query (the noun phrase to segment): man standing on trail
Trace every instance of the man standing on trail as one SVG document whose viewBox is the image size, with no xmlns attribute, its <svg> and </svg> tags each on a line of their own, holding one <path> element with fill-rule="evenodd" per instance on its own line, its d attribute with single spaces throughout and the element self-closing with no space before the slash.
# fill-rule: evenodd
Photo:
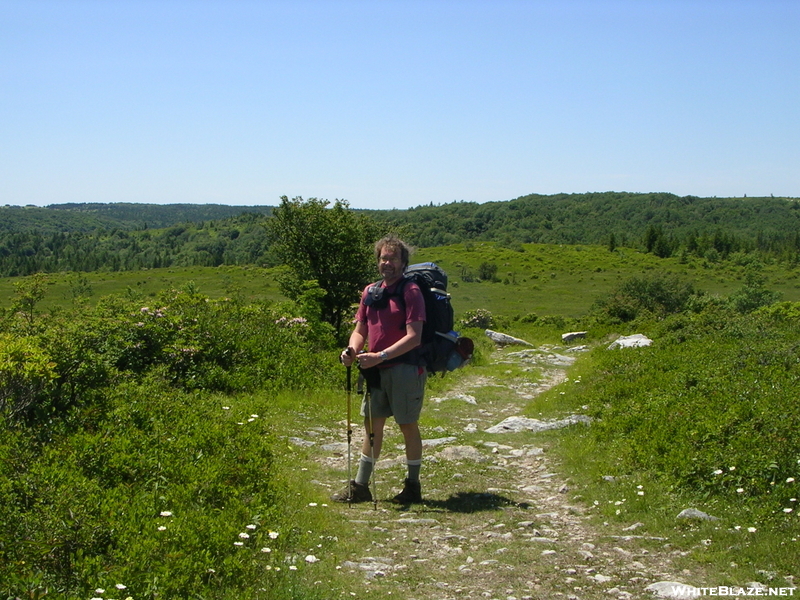
<svg viewBox="0 0 800 600">
<path fill-rule="evenodd" d="M 361 409 L 366 431 L 357 476 L 345 488 L 331 496 L 334 500 L 344 502 L 361 502 L 372 501 L 369 482 L 381 450 L 386 419 L 393 415 L 404 437 L 408 474 L 402 492 L 393 498 L 394 503 L 407 504 L 422 501 L 419 477 L 422 459 L 422 442 L 418 422 L 422 406 L 427 373 L 426 368 L 415 363 L 413 350 L 420 345 L 425 317 L 425 304 L 420 288 L 412 281 L 402 281 L 409 261 L 410 249 L 401 239 L 391 235 L 380 239 L 375 245 L 375 252 L 382 281 L 364 288 L 355 320 L 356 325 L 349 339 L 349 346 L 340 357 L 343 364 L 349 367 L 355 361 L 362 370 L 374 368 L 375 377 L 368 377 L 370 393 L 365 396 Z M 368 352 L 361 352 L 368 341 Z M 399 283 L 401 292 L 396 293 Z"/>
</svg>

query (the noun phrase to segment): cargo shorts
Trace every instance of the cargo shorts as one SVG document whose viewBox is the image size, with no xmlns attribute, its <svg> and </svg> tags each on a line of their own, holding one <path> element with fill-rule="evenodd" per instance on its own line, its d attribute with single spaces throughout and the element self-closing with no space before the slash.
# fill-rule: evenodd
<svg viewBox="0 0 800 600">
<path fill-rule="evenodd" d="M 371 400 L 372 418 L 383 418 L 394 417 L 395 421 L 400 425 L 418 422 L 421 412 L 427 375 L 427 370 L 422 366 L 399 363 L 379 370 L 381 378 L 381 389 L 371 388 L 370 393 L 362 400 L 361 415 L 365 417 L 369 416 L 366 403 L 368 398 Z"/>
</svg>

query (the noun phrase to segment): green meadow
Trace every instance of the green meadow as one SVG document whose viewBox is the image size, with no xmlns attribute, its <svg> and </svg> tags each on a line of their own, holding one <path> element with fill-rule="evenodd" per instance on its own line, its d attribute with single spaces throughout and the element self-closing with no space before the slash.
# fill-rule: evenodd
<svg viewBox="0 0 800 600">
<path fill-rule="evenodd" d="M 706 293 L 726 296 L 740 288 L 750 260 L 745 256 L 715 263 L 695 258 L 659 258 L 651 254 L 625 248 L 610 252 L 603 246 L 578 246 L 535 244 L 521 244 L 510 250 L 489 241 L 420 249 L 413 257 L 414 262 L 434 261 L 448 272 L 456 313 L 483 308 L 511 318 L 533 314 L 578 318 L 586 314 L 594 301 L 606 294 L 622 280 L 647 272 L 660 272 L 676 274 Z M 237 296 L 248 302 L 285 300 L 275 281 L 275 270 L 253 266 L 222 266 L 218 267 L 177 267 L 136 271 L 77 273 L 56 273 L 46 275 L 48 292 L 40 305 L 41 309 L 69 305 L 79 297 L 93 303 L 103 296 L 121 294 L 144 299 L 170 288 L 178 288 L 191 282 L 199 292 L 213 299 Z M 780 293 L 784 300 L 800 301 L 800 270 L 776 263 L 761 266 L 769 288 Z M 0 283 L 0 309 L 11 306 L 15 285 L 21 278 L 1 278 Z M 481 265 L 489 265 L 495 268 L 493 279 L 480 279 Z"/>
<path fill-rule="evenodd" d="M 364 584 L 335 567 L 355 553 L 350 536 L 357 525 L 319 507 L 324 501 L 304 471 L 318 472 L 287 439 L 298 432 L 342 423 L 343 376 L 333 331 L 307 304 L 282 297 L 272 270 L 253 267 L 190 267 L 128 272 L 60 273 L 44 276 L 44 297 L 30 294 L 36 279 L 0 280 L 0 493 L 0 596 L 6 598 L 82 598 L 105 597 L 142 599 L 194 597 L 318 600 L 350 596 Z M 597 498 L 600 520 L 618 521 L 623 497 L 626 517 L 643 522 L 649 535 L 679 531 L 673 542 L 686 560 L 701 561 L 719 581 L 751 581 L 756 568 L 799 577 L 800 419 L 800 341 L 800 281 L 797 267 L 755 263 L 747 254 L 717 262 L 688 257 L 660 258 L 625 248 L 611 252 L 603 246 L 510 245 L 478 242 L 419 250 L 413 261 L 436 261 L 448 271 L 457 320 L 472 316 L 478 351 L 473 365 L 431 383 L 430 394 L 475 373 L 535 378 L 538 374 L 488 364 L 493 347 L 481 332 L 488 325 L 538 345 L 558 346 L 565 328 L 585 330 L 589 350 L 570 368 L 568 381 L 532 400 L 525 414 L 553 417 L 580 411 L 595 419 L 592 427 L 544 435 L 585 497 Z M 675 525 L 673 515 L 690 504 L 724 517 L 720 523 Z M 645 333 L 654 345 L 631 352 L 608 352 L 607 345 L 617 334 Z M 428 411 L 423 427 L 447 426 L 447 414 Z M 679 280 L 692 284 L 694 295 L 653 284 Z M 313 582 L 294 573 L 316 564 Z"/>
</svg>

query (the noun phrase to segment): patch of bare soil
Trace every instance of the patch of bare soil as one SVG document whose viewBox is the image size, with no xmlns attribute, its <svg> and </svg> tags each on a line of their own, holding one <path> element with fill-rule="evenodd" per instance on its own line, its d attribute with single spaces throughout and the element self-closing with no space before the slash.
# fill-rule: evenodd
<svg viewBox="0 0 800 600">
<path fill-rule="evenodd" d="M 521 415 L 523 407 L 537 394 L 564 381 L 572 357 L 548 348 L 518 352 L 497 352 L 493 361 L 514 367 L 514 379 L 482 375 L 480 368 L 438 398 L 428 398 L 425 411 L 445 411 L 449 425 L 423 429 L 426 447 L 423 468 L 423 504 L 400 508 L 387 501 L 399 490 L 404 474 L 402 437 L 387 430 L 386 450 L 376 469 L 378 499 L 377 510 L 370 503 L 351 506 L 331 504 L 331 509 L 339 511 L 348 536 L 356 536 L 358 549 L 339 559 L 340 572 L 357 574 L 359 583 L 351 597 L 421 600 L 489 599 L 508 600 L 563 598 L 572 600 L 654 598 L 645 586 L 658 581 L 689 581 L 691 573 L 679 571 L 673 561 L 679 555 L 665 539 L 648 536 L 638 524 L 605 524 L 593 514 L 596 509 L 562 473 L 541 436 L 529 430 L 491 435 L 485 431 L 511 416 Z M 341 478 L 319 483 L 333 490 L 343 484 L 346 463 L 342 432 L 318 428 L 314 433 L 313 457 Z M 354 470 L 361 438 L 359 433 L 353 443 Z"/>
</svg>

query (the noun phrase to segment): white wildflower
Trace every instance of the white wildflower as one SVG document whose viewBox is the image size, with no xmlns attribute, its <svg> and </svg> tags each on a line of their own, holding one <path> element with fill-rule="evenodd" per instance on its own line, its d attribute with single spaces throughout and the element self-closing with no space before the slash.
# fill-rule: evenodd
<svg viewBox="0 0 800 600">
<path fill-rule="evenodd" d="M 115 585 L 116 589 L 121 590 L 123 590 L 127 589 L 127 586 L 123 584 L 119 583 Z"/>
<path fill-rule="evenodd" d="M 645 494 L 645 492 L 641 490 L 636 493 L 640 496 L 646 495 Z"/>
<path fill-rule="evenodd" d="M 305 558 L 305 562 L 310 563 L 315 563 L 319 561 L 320 559 L 313 555 L 307 555 Z"/>
<path fill-rule="evenodd" d="M 289 565 L 289 570 L 294 571 L 298 570 L 297 569 L 297 566 L 293 565 L 291 565 L 290 567 Z"/>
<path fill-rule="evenodd" d="M 241 539 L 249 539 L 250 537 L 250 535 L 248 533 L 242 532 L 243 533 L 239 533 L 238 536 Z"/>
<path fill-rule="evenodd" d="M 742 488 L 737 488 L 736 492 L 739 493 L 743 493 L 745 490 Z"/>
<path fill-rule="evenodd" d="M 308 506 L 313 507 L 315 507 L 319 505 L 315 502 L 310 502 Z"/>
<path fill-rule="evenodd" d="M 160 516 L 165 517 L 169 517 L 173 516 L 173 513 L 170 511 L 162 511 L 161 513 L 160 511 Z"/>
<path fill-rule="evenodd" d="M 270 548 L 266 547 L 265 547 L 261 549 L 262 554 L 263 553 L 271 553 L 272 551 Z"/>
<path fill-rule="evenodd" d="M 754 533 L 758 530 L 754 527 L 748 527 L 748 532 L 753 533 Z"/>
<path fill-rule="evenodd" d="M 794 510 L 791 508 L 784 508 L 783 511 L 785 513 L 790 513 Z"/>
<path fill-rule="evenodd" d="M 94 592 L 101 595 L 105 593 L 105 589 L 101 588 L 97 588 Z"/>
<path fill-rule="evenodd" d="M 165 531 L 166 529 L 166 527 L 164 526 L 160 526 L 156 529 L 159 531 Z"/>
<path fill-rule="evenodd" d="M 245 544 L 242 542 L 234 542 L 234 546 L 242 546 Z"/>
<path fill-rule="evenodd" d="M 786 479 L 786 483 L 792 483 L 796 480 L 795 479 L 794 477 L 790 477 Z"/>
<path fill-rule="evenodd" d="M 737 468 L 734 466 L 733 466 L 729 467 L 730 472 L 731 471 L 733 471 Z"/>
<path fill-rule="evenodd" d="M 724 472 L 720 469 L 716 469 L 713 473 L 715 475 L 719 475 L 723 473 Z"/>
<path fill-rule="evenodd" d="M 250 530 L 254 530 L 258 527 L 254 524 L 248 524 L 246 527 L 246 529 Z"/>
<path fill-rule="evenodd" d="M 272 539 L 277 539 L 279 535 L 279 533 L 275 531 L 271 531 L 271 529 L 268 534 L 269 538 Z"/>
</svg>

